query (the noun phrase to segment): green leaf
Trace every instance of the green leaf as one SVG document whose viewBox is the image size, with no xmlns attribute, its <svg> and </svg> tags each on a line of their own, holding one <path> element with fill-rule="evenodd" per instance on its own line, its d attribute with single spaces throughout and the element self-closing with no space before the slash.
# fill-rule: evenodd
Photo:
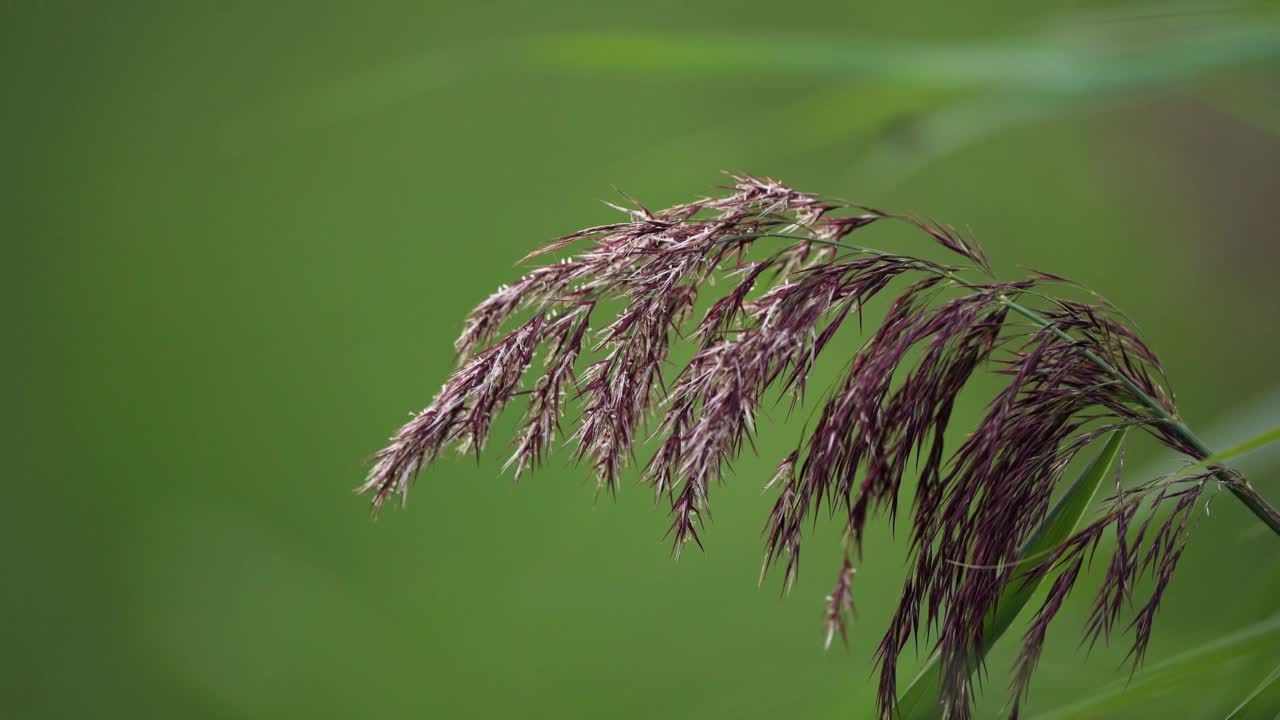
<svg viewBox="0 0 1280 720">
<path fill-rule="evenodd" d="M 1078 96 L 1100 93 L 1122 93 L 1179 82 L 1225 68 L 1274 59 L 1280 52 L 1276 17 L 1230 18 L 1147 43 L 1078 33 L 1076 38 L 1041 32 L 961 44 L 887 42 L 877 38 L 818 37 L 781 34 L 725 34 L 620 31 L 554 33 L 533 38 L 520 49 L 524 59 L 536 65 L 551 68 L 719 78 L 796 78 L 851 82 L 873 82 L 929 87 L 1017 90 L 1039 94 L 1056 93 Z"/>
<path fill-rule="evenodd" d="M 1277 665 L 1263 680 L 1260 685 L 1255 688 L 1224 720 L 1242 719 L 1248 716 L 1241 714 L 1245 711 L 1262 710 L 1266 706 L 1257 706 L 1253 704 L 1280 680 L 1280 665 Z"/>
<path fill-rule="evenodd" d="M 535 66 L 563 71 L 751 81 L 791 86 L 796 79 L 815 84 L 819 92 L 798 101 L 760 109 L 767 119 L 801 127 L 782 134 L 812 143 L 856 140 L 863 145 L 854 161 L 857 177 L 882 187 L 895 185 L 943 157 L 994 134 L 1054 117 L 1120 103 L 1173 86 L 1184 92 L 1217 84 L 1228 69 L 1234 76 L 1255 67 L 1261 78 L 1229 96 L 1257 98 L 1225 108 L 1259 127 L 1272 127 L 1275 113 L 1267 110 L 1268 79 L 1280 54 L 1280 19 L 1273 13 L 1200 17 L 1193 22 L 1161 26 L 1160 32 L 1116 33 L 1122 15 L 1058 19 L 1050 28 L 961 43 L 894 42 L 872 36 L 859 38 L 762 34 L 615 31 L 557 33 L 539 36 L 516 48 L 520 59 Z M 719 135 L 733 131 L 737 118 L 726 118 L 730 130 L 706 130 Z M 823 103 L 829 95 L 837 96 L 834 104 Z"/>
<path fill-rule="evenodd" d="M 1058 502 L 1023 548 L 1019 560 L 1032 560 L 1047 553 L 1070 537 L 1090 505 L 1103 478 L 1108 475 L 1120 451 L 1126 430 L 1120 429 L 1111 432 L 1105 445 Z M 941 717 L 939 695 L 941 682 L 939 656 L 935 653 L 900 698 L 897 717 L 901 720 L 926 720 Z M 1000 638 L 1033 595 L 1039 584 L 1037 580 L 1030 582 L 1012 582 L 1007 585 L 984 623 L 984 645 L 977 660 L 981 660 L 992 645 Z"/>
<path fill-rule="evenodd" d="M 1210 457 L 1196 464 L 1198 466 L 1206 466 L 1220 464 L 1255 451 L 1280 440 L 1280 425 L 1245 441 L 1224 451 L 1216 453 Z"/>
<path fill-rule="evenodd" d="M 1018 42 L 944 46 L 934 43 L 886 43 L 871 39 L 816 38 L 808 36 L 709 34 L 616 31 L 559 33 L 534 38 L 525 48 L 525 57 L 536 65 L 565 69 L 583 69 L 686 76 L 776 78 L 808 77 L 817 79 L 898 81 L 924 85 L 997 84 L 1041 85 L 1047 81 L 1060 81 L 1065 74 L 1079 72 L 1089 57 L 1085 49 L 1048 47 L 1041 43 Z"/>
<path fill-rule="evenodd" d="M 1165 696 L 1169 692 L 1189 687 L 1212 687 L 1214 676 L 1225 668 L 1237 668 L 1236 662 L 1258 655 L 1273 657 L 1280 638 L 1280 612 L 1265 620 L 1144 669 L 1130 679 L 1123 679 L 1111 684 L 1095 695 L 1072 705 L 1035 716 L 1035 720 L 1095 720 L 1115 711 L 1126 710 L 1123 714 L 1117 712 L 1114 717 L 1132 717 L 1133 706 L 1144 700 Z M 1270 696 L 1266 689 L 1280 687 L 1268 680 L 1246 699 L 1246 705 L 1265 695 Z M 1237 718 L 1251 717 L 1243 714 Z"/>
</svg>

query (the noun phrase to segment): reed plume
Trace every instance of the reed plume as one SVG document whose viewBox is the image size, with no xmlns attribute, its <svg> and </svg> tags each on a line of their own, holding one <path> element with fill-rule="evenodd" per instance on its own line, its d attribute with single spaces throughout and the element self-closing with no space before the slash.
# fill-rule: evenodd
<svg viewBox="0 0 1280 720">
<path fill-rule="evenodd" d="M 764 569 L 779 567 L 786 587 L 798 573 L 803 531 L 824 513 L 842 525 L 845 547 L 826 613 L 827 638 L 844 637 L 853 602 L 854 557 L 860 557 L 865 524 L 875 512 L 897 518 L 907 469 L 919 466 L 910 516 L 911 569 L 891 623 L 878 647 L 880 714 L 892 718 L 898 694 L 896 664 L 902 652 L 922 640 L 940 653 L 944 713 L 953 719 L 970 717 L 974 658 L 981 656 L 983 620 L 1009 582 L 1054 577 L 1026 635 L 1013 672 L 1012 713 L 1026 691 L 1049 625 L 1104 535 L 1118 540 L 1086 629 L 1089 639 L 1110 638 L 1123 611 L 1135 604 L 1131 656 L 1140 662 L 1160 602 L 1190 534 L 1193 511 L 1211 485 L 1231 488 L 1277 530 L 1280 521 L 1241 477 L 1218 468 L 1118 487 L 1097 518 L 1034 564 L 1018 563 L 1019 552 L 1042 521 L 1067 466 L 1095 437 L 1119 427 L 1139 428 L 1194 462 L 1209 453 L 1181 421 L 1159 360 L 1126 318 L 1103 300 L 1060 298 L 1066 280 L 1046 272 L 999 282 L 979 244 L 948 226 L 790 189 L 774 180 L 733 175 L 726 194 L 655 211 L 629 199 L 624 221 L 566 234 L 524 260 L 582 245 L 570 258 L 534 269 L 484 300 L 469 314 L 455 346 L 462 360 L 430 405 L 399 430 L 378 454 L 361 492 L 372 493 L 375 513 L 395 494 L 404 499 L 415 476 L 446 447 L 479 453 L 497 414 L 519 396 L 528 400 L 508 464 L 516 476 L 539 465 L 559 438 L 592 470 L 599 488 L 616 493 L 639 447 L 650 437 L 654 448 L 640 476 L 670 507 L 669 535 L 676 553 L 699 536 L 713 489 L 757 431 L 756 418 L 767 402 L 801 403 L 813 367 L 841 328 L 890 287 L 896 293 L 883 320 L 846 366 L 807 437 L 782 461 L 768 486 L 777 496 L 764 528 Z M 950 452 L 944 442 L 958 394 L 979 370 L 1005 378 L 976 427 Z M 851 238 L 869 224 L 903 222 L 943 249 L 947 263 L 857 245 Z M 672 375 L 667 368 L 673 342 L 691 342 L 693 357 Z M 1140 576 L 1155 578 L 1145 597 L 1134 598 Z M 619 301 L 621 312 L 601 320 L 605 304 Z M 560 425 L 578 407 L 568 431 Z M 1166 513 L 1138 515 L 1153 505 Z"/>
</svg>

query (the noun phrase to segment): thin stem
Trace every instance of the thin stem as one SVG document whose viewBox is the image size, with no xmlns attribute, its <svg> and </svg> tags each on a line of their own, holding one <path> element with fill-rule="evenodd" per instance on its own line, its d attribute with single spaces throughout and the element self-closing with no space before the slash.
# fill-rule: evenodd
<svg viewBox="0 0 1280 720">
<path fill-rule="evenodd" d="M 1108 362 L 1088 349 L 1082 349 L 1083 354 L 1111 374 L 1115 376 L 1146 406 L 1156 415 L 1156 419 L 1166 425 L 1200 454 L 1201 459 L 1211 457 L 1214 453 L 1185 423 L 1173 415 Z M 1215 472 L 1215 478 L 1225 486 L 1276 534 L 1280 536 L 1280 510 L 1269 504 L 1243 476 L 1231 474 L 1221 469 Z M 1055 325 L 1035 312 L 1001 294 L 997 298 L 1006 306 L 1054 333 L 1068 342 L 1074 342 L 1073 338 Z"/>
<path fill-rule="evenodd" d="M 1214 453 L 1183 421 L 1171 413 L 1106 360 L 1087 348 L 1082 348 L 1081 352 L 1105 371 L 1117 378 L 1141 403 L 1154 413 L 1156 421 L 1167 426 L 1200 455 L 1199 460 L 1212 457 Z M 1218 469 L 1213 477 L 1225 486 L 1256 516 L 1280 537 L 1280 511 L 1259 494 L 1243 476 Z M 727 239 L 728 241 L 770 237 L 796 240 L 839 247 L 858 252 L 889 256 L 893 254 L 871 248 L 835 241 L 796 235 L 764 232 L 746 234 Z M 995 297 L 1001 303 L 1069 343 L 1078 341 L 1045 317 L 1001 293 Z M 963 287 L 976 288 L 983 286 L 966 281 L 949 268 L 922 261 L 919 268 L 947 278 Z"/>
</svg>

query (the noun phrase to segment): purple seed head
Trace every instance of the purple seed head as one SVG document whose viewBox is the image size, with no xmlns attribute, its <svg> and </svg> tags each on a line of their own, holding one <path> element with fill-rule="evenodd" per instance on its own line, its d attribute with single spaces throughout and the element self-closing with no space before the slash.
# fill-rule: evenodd
<svg viewBox="0 0 1280 720">
<path fill-rule="evenodd" d="M 1120 425 L 1141 428 L 1176 451 L 1201 459 L 1151 408 L 1177 416 L 1159 360 L 1125 318 L 1108 305 L 1048 297 L 1043 287 L 1067 282 L 1044 271 L 1015 282 L 996 282 L 977 242 L 935 221 L 896 215 L 799 192 L 770 179 L 731 175 L 727 193 L 654 212 L 628 197 L 624 221 L 570 233 L 524 258 L 575 249 L 569 259 L 538 267 L 483 300 L 467 318 L 455 346 L 462 360 L 430 405 L 402 427 L 376 456 L 362 491 L 372 493 L 375 513 L 393 494 L 405 498 L 412 480 L 447 447 L 480 452 L 497 414 L 517 395 L 527 395 L 525 415 L 507 463 L 516 477 L 539 466 L 558 441 L 590 468 L 599 488 L 616 494 L 640 447 L 654 448 L 640 476 L 670 508 L 669 536 L 677 555 L 690 540 L 701 547 L 700 525 L 731 462 L 754 442 L 761 413 L 782 397 L 791 405 L 804 402 L 815 363 L 825 354 L 849 355 L 832 340 L 880 294 L 893 294 L 882 322 L 855 353 L 820 404 L 809 429 L 766 485 L 776 498 L 765 524 L 763 573 L 780 564 L 784 588 L 796 579 L 804 527 L 826 516 L 841 524 L 846 546 L 826 612 L 827 642 L 846 637 L 853 606 L 854 553 L 860 557 L 865 525 L 871 514 L 909 517 L 910 571 L 890 626 L 878 645 L 880 715 L 892 717 L 898 693 L 896 669 L 900 653 L 923 645 L 940 653 L 944 709 L 949 718 L 969 718 L 985 618 L 1008 583 L 1050 576 L 1049 590 L 1024 637 L 1013 675 L 1013 710 L 1026 691 L 1048 628 L 1106 533 L 1118 539 L 1085 629 L 1089 642 L 1110 638 L 1123 611 L 1134 606 L 1132 658 L 1142 660 L 1155 614 L 1189 536 L 1195 508 L 1211 473 L 1155 478 L 1108 498 L 1099 516 L 1030 568 L 1017 562 L 1075 454 L 1100 435 Z M 919 231 L 956 265 L 864 247 L 850 237 L 879 222 L 901 222 Z M 1003 379 L 976 426 L 957 441 L 946 436 L 959 395 L 979 370 Z M 691 358 L 673 367 L 670 350 L 680 341 L 691 345 Z M 1138 579 L 1153 579 L 1145 600 L 1132 597 Z M 902 487 L 915 479 L 911 505 L 902 508 Z M 1161 521 L 1141 508 L 1166 509 Z"/>
</svg>

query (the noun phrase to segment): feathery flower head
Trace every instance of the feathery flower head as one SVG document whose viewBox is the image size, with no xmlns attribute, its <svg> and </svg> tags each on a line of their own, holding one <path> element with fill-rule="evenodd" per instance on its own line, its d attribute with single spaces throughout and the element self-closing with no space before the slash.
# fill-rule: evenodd
<svg viewBox="0 0 1280 720">
<path fill-rule="evenodd" d="M 516 476 L 539 465 L 559 437 L 591 468 L 599 488 L 616 493 L 637 449 L 651 437 L 655 448 L 641 476 L 670 507 L 674 552 L 698 537 L 713 488 L 757 432 L 756 418 L 775 388 L 793 404 L 802 401 L 811 371 L 844 323 L 891 286 L 897 293 L 880 325 L 856 353 L 823 403 L 811 432 L 783 461 L 768 485 L 777 498 L 765 524 L 764 572 L 781 563 L 785 588 L 798 573 L 803 528 L 825 510 L 844 529 L 844 558 L 826 607 L 827 641 L 844 636 L 853 604 L 854 551 L 860 556 L 865 523 L 877 511 L 896 519 L 909 467 L 917 479 L 910 520 L 911 570 L 890 627 L 879 644 L 881 714 L 891 718 L 897 697 L 896 662 L 902 651 L 924 639 L 941 655 L 944 706 L 950 718 L 970 716 L 974 659 L 981 656 L 984 619 L 1007 584 L 1053 575 L 1054 581 L 1027 634 L 1014 671 L 1013 706 L 1024 695 L 1048 626 L 1105 532 L 1119 539 L 1086 631 L 1090 638 L 1109 637 L 1144 572 L 1156 578 L 1133 623 L 1135 661 L 1144 653 L 1157 607 L 1188 537 L 1190 516 L 1211 474 L 1156 479 L 1115 493 L 1100 516 L 1030 568 L 1018 563 L 1020 551 L 1048 512 L 1051 496 L 1076 453 L 1105 431 L 1137 426 L 1180 453 L 1203 459 L 1168 423 L 1177 413 L 1157 358 L 1123 316 L 1107 305 L 1054 298 L 1041 288 L 1065 282 L 1049 272 L 1010 282 L 995 281 L 984 252 L 974 241 L 934 221 L 888 213 L 794 190 L 772 179 L 731 175 L 727 193 L 654 212 L 629 198 L 624 221 L 566 234 L 524 259 L 577 247 L 571 258 L 536 268 L 490 295 L 467 317 L 455 347 L 462 361 L 432 402 L 390 438 L 359 491 L 372 493 L 375 513 L 394 494 L 404 499 L 414 478 L 446 447 L 480 452 L 496 415 L 518 395 L 528 396 L 524 420 L 507 463 Z M 1006 378 L 975 429 L 949 453 L 944 441 L 958 394 L 980 369 Z M 872 223 L 903 222 L 941 247 L 956 265 L 860 246 L 850 237 Z M 674 373 L 667 372 L 671 345 L 679 340 L 693 343 L 693 357 Z M 1143 504 L 1172 508 L 1166 521 L 1136 520 Z M 601 318 L 603 303 L 620 301 L 623 309 L 613 318 Z M 698 300 L 720 287 L 705 311 L 695 318 Z"/>
</svg>

